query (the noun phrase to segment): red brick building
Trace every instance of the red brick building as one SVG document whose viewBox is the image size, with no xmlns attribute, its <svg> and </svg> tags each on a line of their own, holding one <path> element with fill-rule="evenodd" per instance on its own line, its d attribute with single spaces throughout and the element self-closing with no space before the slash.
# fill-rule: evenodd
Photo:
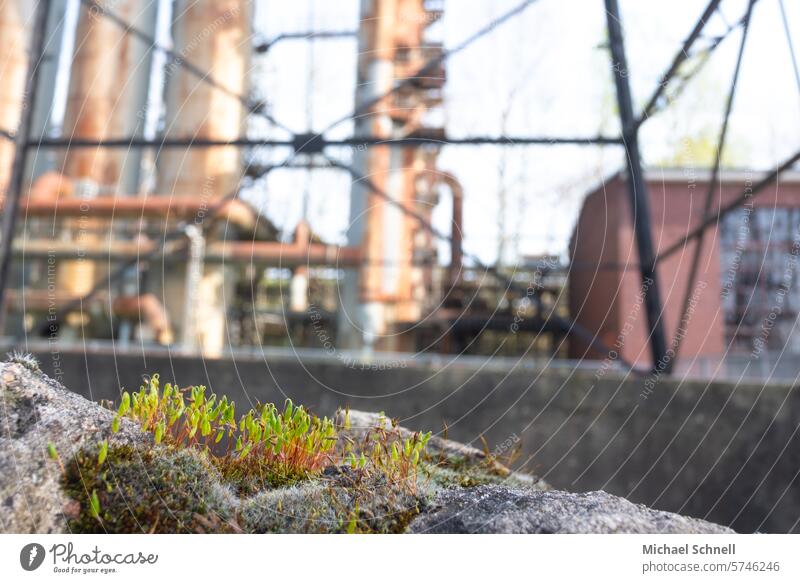
<svg viewBox="0 0 800 583">
<path fill-rule="evenodd" d="M 800 290 L 798 256 L 800 245 L 800 173 L 786 173 L 775 183 L 751 198 L 740 208 L 706 231 L 695 285 L 691 292 L 691 309 L 683 319 L 681 310 L 696 241 L 687 245 L 657 266 L 668 346 L 672 343 L 677 330 L 682 330 L 681 354 L 685 360 L 697 357 L 711 361 L 738 355 L 759 354 L 800 353 L 800 336 L 795 325 L 800 309 Z M 571 265 L 569 287 L 571 316 L 630 362 L 650 366 L 651 360 L 631 209 L 623 174 L 617 174 L 586 197 L 570 243 Z M 710 172 L 688 169 L 659 169 L 646 172 L 650 198 L 654 248 L 660 253 L 702 220 Z M 758 171 L 722 171 L 721 182 L 713 197 L 712 213 L 757 183 L 762 176 Z M 575 339 L 570 345 L 570 357 L 604 359 L 608 354 L 601 354 Z"/>
</svg>

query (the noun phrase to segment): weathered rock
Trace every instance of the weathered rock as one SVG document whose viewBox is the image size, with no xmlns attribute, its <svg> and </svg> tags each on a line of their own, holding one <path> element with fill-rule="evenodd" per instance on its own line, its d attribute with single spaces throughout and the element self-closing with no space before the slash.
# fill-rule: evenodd
<svg viewBox="0 0 800 583">
<path fill-rule="evenodd" d="M 427 508 L 427 499 L 433 496 L 433 491 L 423 485 L 413 489 L 399 488 L 381 479 L 352 480 L 347 476 L 335 472 L 327 472 L 319 480 L 302 482 L 295 486 L 265 491 L 241 503 L 240 522 L 246 531 L 255 533 L 276 532 L 308 533 L 347 532 L 350 525 L 362 532 L 381 533 L 401 533 L 405 531 L 409 522 Z"/>
<path fill-rule="evenodd" d="M 355 410 L 339 410 L 335 418 L 336 424 L 341 427 L 348 426 L 343 431 L 350 435 L 354 440 L 360 440 L 372 429 L 379 427 L 388 431 L 395 430 L 401 438 L 405 439 L 412 436 L 415 432 L 399 426 L 393 427 L 391 420 L 382 414 Z M 451 457 L 463 458 L 465 461 L 473 463 L 486 460 L 487 456 L 482 450 L 457 442 L 436 436 L 432 436 L 427 445 L 427 451 L 435 455 L 442 454 Z"/>
<path fill-rule="evenodd" d="M 651 509 L 601 491 L 577 494 L 554 490 L 546 491 L 520 490 L 494 485 L 464 489 L 452 489 L 441 492 L 435 502 L 436 510 L 417 517 L 410 523 L 409 532 L 422 533 L 621 533 L 648 534 L 691 533 L 733 533 L 730 529 L 711 523 L 666 512 Z"/>
<path fill-rule="evenodd" d="M 71 514 L 74 502 L 62 492 L 60 485 L 63 467 L 81 449 L 92 447 L 105 439 L 112 445 L 149 443 L 149 438 L 133 423 L 123 419 L 118 433 L 112 435 L 111 428 L 113 413 L 78 395 L 70 392 L 37 370 L 35 360 L 16 357 L 12 362 L 0 363 L 0 528 L 4 532 L 24 533 L 29 532 L 47 533 L 64 531 L 66 520 L 65 514 Z M 48 452 L 53 447 L 58 459 L 53 459 Z"/>
<path fill-rule="evenodd" d="M 15 356 L 10 363 L 0 363 L 0 528 L 4 532 L 62 532 L 72 530 L 95 532 L 370 532 L 600 533 L 611 532 L 644 533 L 731 532 L 717 525 L 651 509 L 602 492 L 575 494 L 545 489 L 549 486 L 530 476 L 512 472 L 481 451 L 453 441 L 433 437 L 428 446 L 432 458 L 420 464 L 418 474 L 401 485 L 382 476 L 344 466 L 331 466 L 319 475 L 288 486 L 268 488 L 248 496 L 223 477 L 205 452 L 158 446 L 133 422 L 123 418 L 118 433 L 111 432 L 114 413 L 73 393 L 41 373 L 34 360 Z M 339 434 L 358 441 L 378 422 L 401 439 L 412 434 L 407 429 L 392 426 L 378 415 L 352 411 L 349 428 Z M 86 509 L 90 492 L 98 492 L 100 521 Z M 108 439 L 109 453 L 102 466 L 96 460 L 98 443 Z"/>
<path fill-rule="evenodd" d="M 543 490 L 551 489 L 548 484 L 536 476 L 513 471 L 489 456 L 484 451 L 462 443 L 432 435 L 425 448 L 428 454 L 443 461 L 450 467 L 456 466 L 460 475 L 470 478 L 471 470 L 478 468 L 484 473 L 493 475 L 501 481 L 507 480 L 515 485 Z M 392 421 L 383 414 L 353 410 L 344 411 L 340 410 L 335 417 L 336 424 L 340 427 L 340 435 L 346 435 L 357 442 L 364 439 L 368 432 L 376 427 L 395 432 L 400 439 L 410 438 L 415 432 L 400 426 L 393 426 Z"/>
</svg>

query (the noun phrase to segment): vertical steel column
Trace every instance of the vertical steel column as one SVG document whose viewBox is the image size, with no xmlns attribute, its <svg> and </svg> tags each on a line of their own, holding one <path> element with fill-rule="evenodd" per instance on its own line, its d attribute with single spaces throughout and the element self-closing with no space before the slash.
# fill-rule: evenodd
<svg viewBox="0 0 800 583">
<path fill-rule="evenodd" d="M 348 245 L 362 247 L 364 263 L 358 271 L 347 270 L 343 281 L 336 342 L 340 348 L 357 349 L 371 348 L 377 338 L 386 333 L 387 314 L 383 288 L 386 268 L 387 228 L 385 224 L 387 215 L 397 218 L 387 206 L 384 199 L 376 195 L 365 183 L 354 180 L 352 184 Z M 375 100 L 391 91 L 394 81 L 394 62 L 396 50 L 397 0 L 361 0 L 355 106 L 357 110 L 368 105 L 361 115 L 354 118 L 354 134 L 358 136 L 374 136 L 388 140 L 393 138 L 394 125 L 391 115 L 391 99 Z M 395 176 L 395 189 L 392 193 L 397 194 L 397 171 L 391 171 L 393 161 L 397 162 L 396 156 L 386 144 L 373 148 L 355 149 L 353 164 L 360 175 L 367 176 L 383 191 L 388 192 L 390 176 Z"/>
<path fill-rule="evenodd" d="M 8 189 L 4 197 L 4 210 L 2 220 L 2 230 L 0 242 L 0 335 L 2 335 L 7 312 L 5 303 L 16 224 L 23 187 L 25 172 L 26 154 L 36 98 L 36 92 L 42 56 L 46 40 L 46 28 L 50 5 L 50 0 L 39 0 L 31 34 L 31 48 L 28 64 L 28 70 L 19 125 L 15 140 L 16 144 L 16 152 Z"/>
<path fill-rule="evenodd" d="M 606 12 L 613 73 L 622 128 L 622 134 L 627 156 L 629 197 L 632 208 L 635 233 L 639 258 L 644 300 L 654 369 L 666 365 L 667 349 L 661 311 L 662 307 L 656 270 L 655 257 L 651 233 L 651 223 L 649 197 L 642 167 L 638 142 L 638 128 L 633 110 L 628 67 L 625 52 L 620 13 L 617 0 L 605 0 Z"/>
<path fill-rule="evenodd" d="M 46 33 L 46 39 L 39 77 L 39 87 L 37 91 L 37 102 L 33 104 L 34 109 L 31 125 L 29 129 L 32 141 L 42 136 L 49 136 L 53 127 L 52 115 L 60 55 L 64 33 L 67 2 L 51 2 L 51 8 L 48 17 Z M 37 151 L 35 156 L 27 156 L 24 184 L 29 185 L 37 178 L 46 172 L 54 168 L 58 154 L 56 150 L 48 150 L 42 149 Z"/>
</svg>

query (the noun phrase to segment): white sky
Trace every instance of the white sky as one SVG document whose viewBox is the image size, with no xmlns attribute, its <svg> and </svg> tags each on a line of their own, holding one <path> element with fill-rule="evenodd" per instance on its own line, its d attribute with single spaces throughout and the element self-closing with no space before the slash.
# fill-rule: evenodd
<svg viewBox="0 0 800 583">
<path fill-rule="evenodd" d="M 607 51 L 599 48 L 605 37 L 605 14 L 602 0 L 543 0 L 447 61 L 445 116 L 449 136 L 500 135 L 503 109 L 508 108 L 508 135 L 579 136 L 616 133 L 615 100 Z M 506 261 L 514 262 L 518 255 L 547 252 L 563 254 L 583 196 L 623 163 L 619 147 L 451 146 L 442 149 L 440 168 L 454 172 L 465 187 L 465 248 L 490 263 L 496 259 L 501 223 L 505 225 Z M 736 165 L 762 169 L 774 166 L 798 148 L 800 137 L 800 93 L 795 81 L 777 0 L 760 0 L 756 6 L 728 137 Z M 285 41 L 275 46 L 266 57 L 254 59 L 253 84 L 271 103 L 273 115 L 296 131 L 318 130 L 353 109 L 356 59 L 356 39 Z M 642 106 L 708 0 L 621 0 L 631 80 L 637 106 Z M 677 104 L 643 126 L 642 147 L 646 162 L 653 165 L 673 155 L 683 138 L 704 133 L 716 136 L 740 38 L 740 31 L 727 38 L 706 69 Z M 322 169 L 310 176 L 304 171 L 274 171 L 263 185 L 248 195 L 276 224 L 290 232 L 302 214 L 303 192 L 310 191 L 309 218 L 313 228 L 329 242 L 345 242 L 351 181 L 345 173 Z M 257 0 L 256 31 L 271 39 L 281 32 L 317 30 L 353 30 L 357 27 L 359 0 Z M 520 0 L 446 0 L 444 18 L 430 29 L 432 38 L 441 38 L 450 48 L 516 4 Z M 800 50 L 800 1 L 784 0 L 796 50 Z M 498 215 L 499 168 L 505 155 L 508 210 L 502 221 Z M 722 12 L 730 23 L 744 15 L 747 0 L 722 0 Z M 436 226 L 449 233 L 449 203 L 446 196 L 435 215 Z M 719 33 L 726 27 L 723 19 L 716 15 L 706 33 Z M 328 137 L 348 136 L 353 128 L 346 123 Z M 289 152 L 278 151 L 268 154 L 277 162 Z M 255 123 L 249 133 L 264 136 L 264 130 Z M 337 155 L 350 159 L 346 148 Z M 278 130 L 271 136 L 287 137 Z"/>
</svg>

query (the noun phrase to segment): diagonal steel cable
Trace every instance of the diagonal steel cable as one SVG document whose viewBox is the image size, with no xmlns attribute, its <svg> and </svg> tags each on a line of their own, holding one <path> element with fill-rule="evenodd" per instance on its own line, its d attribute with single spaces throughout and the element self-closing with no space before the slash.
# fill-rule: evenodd
<svg viewBox="0 0 800 583">
<path fill-rule="evenodd" d="M 795 78 L 799 92 L 800 90 L 800 68 L 798 64 L 797 58 L 792 39 L 787 16 L 783 0 L 779 0 L 780 11 L 783 23 L 783 27 L 786 35 L 789 50 L 794 72 Z"/>
<path fill-rule="evenodd" d="M 658 86 L 645 106 L 636 123 L 637 127 L 649 118 L 654 111 L 669 82 L 677 73 L 683 63 L 689 58 L 690 54 L 691 48 L 698 39 L 706 25 L 712 16 L 718 9 L 721 0 L 711 0 L 693 29 L 683 43 L 681 48 L 674 58 L 664 75 L 662 76 Z"/>
<path fill-rule="evenodd" d="M 254 103 L 246 97 L 218 82 L 206 71 L 188 61 L 184 56 L 174 50 L 159 44 L 155 38 L 141 29 L 134 26 L 116 13 L 104 6 L 96 0 L 79 0 L 83 5 L 115 24 L 127 34 L 132 35 L 148 45 L 154 50 L 163 53 L 169 57 L 173 63 L 182 68 L 206 84 L 237 100 L 246 108 L 248 113 L 264 118 L 275 126 L 293 135 L 294 133 L 291 129 L 277 120 L 265 110 L 265 104 L 260 102 Z"/>
<path fill-rule="evenodd" d="M 721 208 L 715 213 L 707 215 L 699 224 L 658 255 L 656 262 L 661 262 L 681 249 L 690 241 L 700 236 L 701 233 L 711 226 L 717 224 L 723 218 L 738 208 L 749 199 L 753 199 L 760 194 L 766 187 L 775 182 L 785 172 L 789 170 L 800 161 L 800 149 L 782 162 L 775 168 L 762 177 L 757 183 L 747 187 L 733 200 Z"/>
<path fill-rule="evenodd" d="M 753 8 L 757 0 L 750 0 L 745 14 L 743 31 L 736 62 L 726 103 L 724 116 L 715 153 L 715 159 L 703 207 L 703 216 L 708 215 L 711 211 L 713 195 L 719 185 L 719 176 L 722 157 L 725 146 L 728 129 L 742 64 L 747 39 L 751 21 Z M 665 363 L 667 372 L 672 370 L 677 359 L 684 334 L 681 333 L 681 327 L 688 315 L 692 293 L 700 262 L 705 234 L 704 230 L 698 235 L 693 252 L 681 309 L 672 348 L 672 357 L 669 363 Z"/>
<path fill-rule="evenodd" d="M 319 132 L 318 136 L 323 136 L 332 129 L 344 122 L 358 116 L 371 109 L 375 104 L 404 87 L 410 85 L 417 79 L 436 69 L 440 64 L 453 55 L 458 53 L 508 20 L 521 13 L 538 0 L 526 0 L 521 3 L 477 31 L 451 49 L 443 52 L 429 61 L 413 75 L 403 80 L 383 95 L 358 107 L 350 114 L 335 121 L 327 126 L 323 131 Z M 289 165 L 300 152 L 296 148 L 284 163 Z M 323 153 L 329 161 L 334 162 L 333 160 Z M 85 2 L 94 0 L 81 0 Z"/>
<path fill-rule="evenodd" d="M 663 99 L 659 99 L 659 104 L 654 105 L 646 119 L 641 119 L 638 121 L 639 125 L 658 114 L 669 107 L 669 105 L 678 100 L 692 80 L 700 74 L 709 62 L 714 53 L 731 34 L 743 25 L 743 18 L 737 22 L 730 26 L 721 34 L 713 38 L 708 46 L 698 51 L 695 55 L 691 55 L 691 57 L 697 57 L 697 62 L 690 71 L 684 74 L 675 74 L 674 78 L 679 82 L 673 91 L 668 95 L 663 96 Z"/>
<path fill-rule="evenodd" d="M 323 135 L 343 123 L 367 113 L 378 103 L 402 89 L 415 83 L 418 79 L 426 77 L 437 69 L 441 64 L 454 55 L 462 51 L 479 39 L 488 34 L 504 23 L 523 12 L 538 0 L 525 0 L 507 12 L 496 18 L 486 25 L 478 30 L 451 49 L 442 51 L 442 53 L 431 59 L 412 75 L 398 82 L 388 91 L 358 106 L 350 113 L 336 120 L 330 124 L 320 133 Z"/>
</svg>

